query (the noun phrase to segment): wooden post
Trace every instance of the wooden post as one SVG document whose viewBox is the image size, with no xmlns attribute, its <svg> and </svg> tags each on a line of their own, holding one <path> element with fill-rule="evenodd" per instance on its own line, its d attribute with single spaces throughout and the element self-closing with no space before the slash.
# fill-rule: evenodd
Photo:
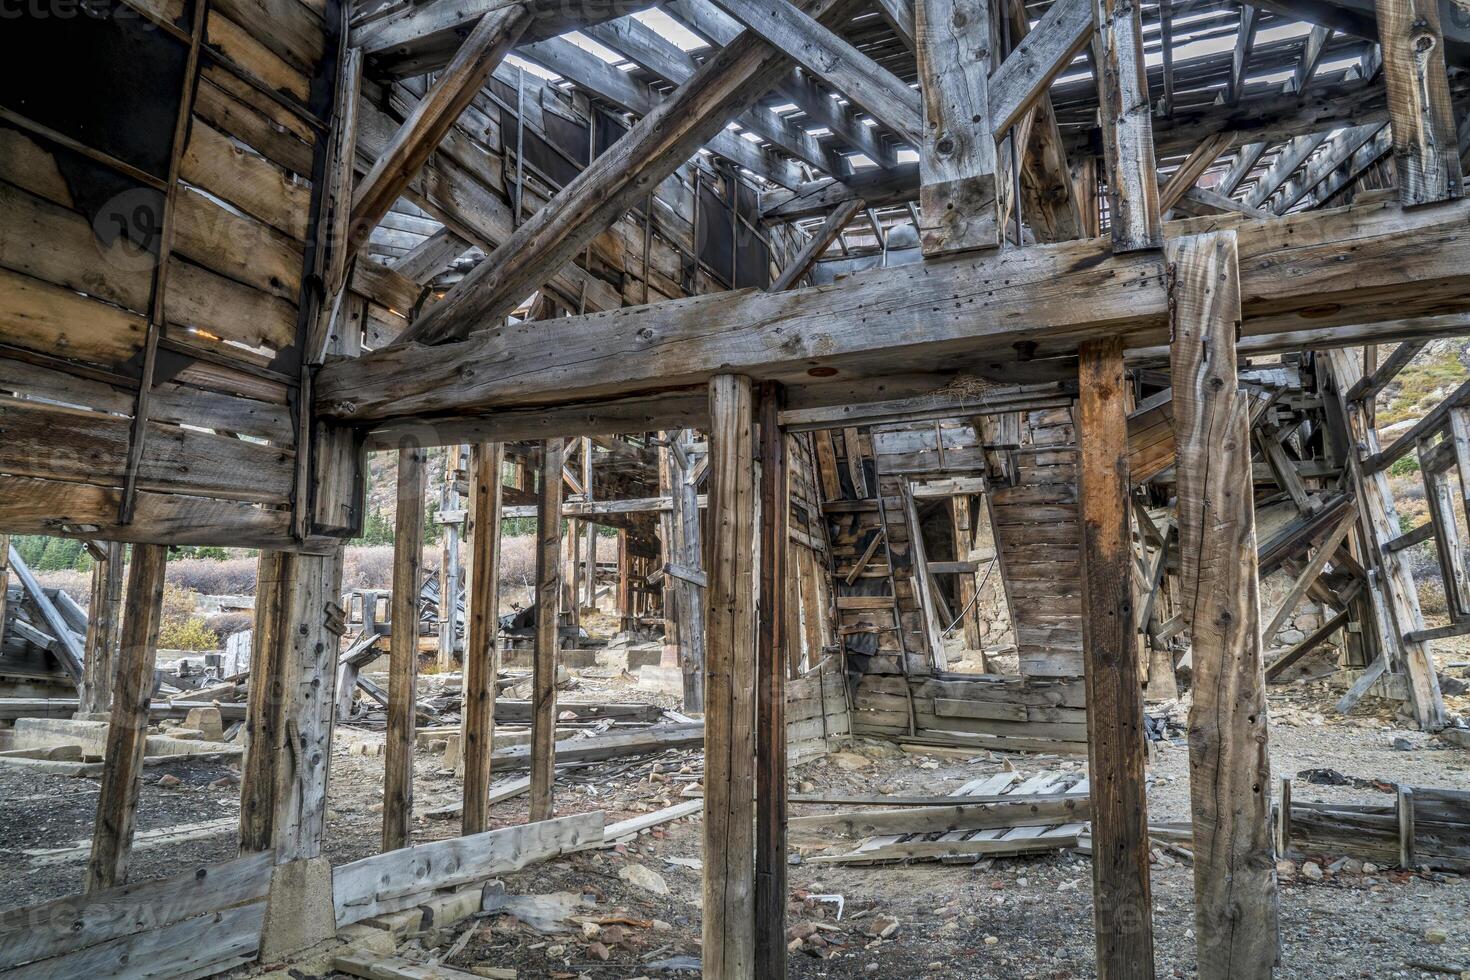
<svg viewBox="0 0 1470 980">
<path fill-rule="evenodd" d="M 991 126 L 989 87 L 993 36 L 990 0 L 919 0 L 914 4 L 916 55 L 921 79 L 925 128 L 920 163 L 921 181 L 922 245 L 925 255 L 938 255 L 968 249 L 998 247 L 1001 237 L 996 142 Z"/>
<path fill-rule="evenodd" d="M 1198 973 L 1201 979 L 1269 977 L 1278 954 L 1276 879 L 1270 825 L 1270 778 L 1252 486 L 1249 405 L 1238 389 L 1235 343 L 1241 311 L 1235 232 L 1229 231 L 1173 239 L 1167 244 L 1173 335 L 1171 361 L 1177 457 L 1182 613 L 1192 629 L 1194 683 L 1189 725 Z"/>
<path fill-rule="evenodd" d="M 967 649 L 981 651 L 983 647 L 983 638 L 981 634 L 975 572 L 961 572 L 958 577 L 957 602 Z M 970 495 L 960 495 L 950 499 L 955 557 L 956 561 L 968 561 L 973 546 L 974 537 L 972 501 Z"/>
<path fill-rule="evenodd" d="M 1099 105 L 1108 188 L 1108 200 L 1112 240 L 1115 252 L 1157 248 L 1163 240 L 1148 86 L 1143 49 L 1140 3 L 1136 0 L 1095 0 L 1096 35 L 1093 49 L 1099 85 Z"/>
<path fill-rule="evenodd" d="M 616 594 L 617 598 L 616 606 L 619 617 L 619 631 L 628 631 L 632 626 L 631 620 L 633 614 L 631 598 L 631 583 L 632 567 L 627 529 L 620 528 L 617 532 L 618 552 L 618 565 Z"/>
<path fill-rule="evenodd" d="M 4 633 L 6 618 L 6 608 L 8 600 L 9 573 L 10 563 L 9 556 L 10 546 L 10 534 L 0 534 L 0 637 Z"/>
<path fill-rule="evenodd" d="M 1463 192 L 1462 169 L 1453 108 L 1449 89 L 1440 19 L 1440 7 L 1436 0 L 1376 0 L 1375 4 L 1400 201 L 1409 206 L 1459 197 Z"/>
<path fill-rule="evenodd" d="M 760 556 L 758 646 L 756 653 L 758 674 L 756 789 L 755 939 L 756 975 L 763 977 L 786 977 L 786 941 L 785 918 L 787 895 L 786 814 L 787 810 L 786 661 L 786 608 L 788 516 L 789 502 L 785 441 L 777 421 L 782 389 L 776 383 L 764 383 L 760 390 Z"/>
<path fill-rule="evenodd" d="M 676 605 L 680 644 L 679 657 L 683 680 L 683 706 L 685 711 L 698 712 L 704 710 L 705 698 L 704 680 L 705 642 L 704 598 L 700 586 L 684 577 L 673 577 L 672 584 Z M 686 455 L 676 451 L 670 453 L 671 541 L 666 560 L 696 574 L 702 571 L 704 560 L 697 490 Z M 683 445 L 688 443 L 689 430 L 679 430 L 668 433 L 670 440 Z"/>
<path fill-rule="evenodd" d="M 422 583 L 423 526 L 426 485 L 425 451 L 420 448 L 404 448 L 399 450 L 391 617 L 389 698 L 385 758 L 385 779 L 382 836 L 383 852 L 409 846 L 413 793 L 413 752 L 415 740 L 416 683 L 419 631 L 419 600 Z"/>
<path fill-rule="evenodd" d="M 561 531 L 562 474 L 565 439 L 547 439 L 543 445 L 538 504 L 538 526 L 536 624 L 533 670 L 530 821 L 550 819 L 553 814 L 553 790 L 555 763 L 556 672 L 559 649 L 559 626 L 558 609 L 562 586 L 560 549 Z"/>
<path fill-rule="evenodd" d="M 755 977 L 753 886 L 753 841 L 754 717 L 756 601 L 752 542 L 756 541 L 754 458 L 751 380 L 746 376 L 717 375 L 709 381 L 711 461 L 708 502 L 711 537 L 706 602 L 707 641 L 705 673 L 706 763 L 704 808 L 703 975 L 717 980 Z"/>
<path fill-rule="evenodd" d="M 125 884 L 142 773 L 149 705 L 153 687 L 153 672 L 160 624 L 167 550 L 163 545 L 140 544 L 133 546 L 127 588 L 127 607 L 118 654 L 112 707 L 86 883 L 88 893 Z"/>
<path fill-rule="evenodd" d="M 242 854 L 272 850 L 283 741 L 281 704 L 284 694 L 286 645 L 290 642 L 288 624 L 297 568 L 289 553 L 263 550 L 257 560 L 257 582 L 245 732 L 247 749 L 242 765 L 239 846 Z"/>
<path fill-rule="evenodd" d="M 320 856 L 324 834 L 338 655 L 342 628 L 337 602 L 340 597 L 343 553 L 339 547 L 326 556 L 290 554 L 292 588 L 288 597 L 280 642 L 278 681 L 270 686 L 279 693 L 279 743 L 274 804 L 269 841 L 278 864 Z"/>
<path fill-rule="evenodd" d="M 470 549 L 462 717 L 462 755 L 464 762 L 462 833 L 467 836 L 488 830 L 488 789 L 491 777 L 496 681 L 499 666 L 498 633 L 498 584 L 501 525 L 501 472 L 505 448 L 500 442 L 475 445 L 471 452 L 469 517 L 466 526 Z"/>
<path fill-rule="evenodd" d="M 458 638 L 459 617 L 457 605 L 461 579 L 459 547 L 460 527 L 457 523 L 441 524 L 441 562 L 439 574 L 440 594 L 438 617 L 438 668 L 444 672 L 452 672 L 456 668 L 455 654 Z M 460 509 L 462 501 L 457 488 L 462 450 L 461 445 L 452 445 L 445 448 L 445 466 L 439 513 Z"/>
<path fill-rule="evenodd" d="M 1122 340 L 1115 338 L 1083 344 L 1079 354 L 1078 436 L 1081 452 L 1080 483 L 1081 497 L 1084 664 L 1093 819 L 1093 866 L 1097 974 L 1104 980 L 1155 976 L 1145 777 L 1145 742 L 1141 671 L 1134 640 L 1127 459 L 1127 413 Z"/>
<path fill-rule="evenodd" d="M 1396 788 L 1396 813 L 1398 821 L 1398 846 L 1400 867 L 1404 870 L 1413 870 L 1416 865 L 1415 840 L 1414 796 L 1412 788 L 1400 783 Z"/>
<path fill-rule="evenodd" d="M 665 570 L 662 579 L 661 601 L 664 627 L 661 666 L 667 667 L 678 666 L 683 663 L 682 628 L 676 591 L 678 580 L 667 571 L 677 554 L 673 524 L 673 509 L 659 513 L 658 535 L 660 544 L 660 554 Z M 660 446 L 658 469 L 660 497 L 673 496 L 677 491 L 671 451 L 666 443 L 678 434 L 672 430 L 659 433 L 664 445 Z M 692 710 L 686 701 L 685 710 Z"/>
<path fill-rule="evenodd" d="M 596 610 L 596 574 L 598 525 L 590 520 L 584 522 L 585 530 L 584 563 L 581 587 L 584 597 L 580 602 L 586 607 Z M 584 499 L 590 504 L 594 499 L 592 455 L 592 439 L 582 438 L 582 469 L 584 485 Z"/>
<path fill-rule="evenodd" d="M 117 542 L 105 542 L 106 559 L 94 562 L 93 568 L 84 656 L 84 677 L 80 693 L 79 712 L 86 714 L 96 714 L 108 711 L 111 703 L 116 652 L 120 627 L 124 574 L 124 546 Z M 0 624 L 4 623 L 4 598 L 0 595 Z M 8 560 L 8 549 L 0 541 L 0 554 Z M 0 586 L 6 578 L 5 568 L 0 566 Z"/>
</svg>

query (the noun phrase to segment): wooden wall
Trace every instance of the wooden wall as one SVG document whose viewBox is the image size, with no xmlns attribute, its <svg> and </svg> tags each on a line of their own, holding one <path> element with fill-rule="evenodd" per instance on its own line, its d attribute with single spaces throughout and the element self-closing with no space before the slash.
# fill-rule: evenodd
<svg viewBox="0 0 1470 980">
<path fill-rule="evenodd" d="M 0 48 L 0 304 L 0 526 L 7 530 L 134 541 L 290 547 L 298 487 L 299 410 L 309 274 L 315 254 L 315 187 L 336 76 L 339 9 L 335 0 L 271 0 L 265 8 L 239 0 L 216 0 L 198 22 L 203 0 L 138 0 L 99 7 L 104 15 L 65 19 L 31 15 L 7 22 Z"/>
<path fill-rule="evenodd" d="M 1081 678 L 1047 680 L 986 675 L 937 674 L 933 676 L 860 675 L 856 678 L 852 701 L 852 733 L 912 736 L 917 741 L 1020 751 L 1085 752 L 1087 736 L 1085 694 Z"/>
</svg>

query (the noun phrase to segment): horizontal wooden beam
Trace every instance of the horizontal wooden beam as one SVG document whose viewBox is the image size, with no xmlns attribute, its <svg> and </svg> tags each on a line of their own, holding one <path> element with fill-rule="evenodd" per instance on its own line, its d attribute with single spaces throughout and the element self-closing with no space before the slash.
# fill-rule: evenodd
<svg viewBox="0 0 1470 980">
<path fill-rule="evenodd" d="M 1157 252 L 1114 255 L 1104 239 L 972 254 L 854 274 L 834 284 L 777 293 L 743 290 L 552 321 L 486 326 L 465 342 L 433 348 L 406 346 L 324 366 L 316 381 L 319 412 L 338 421 L 367 427 L 395 418 L 456 416 L 617 398 L 699 384 L 726 370 L 800 387 L 817 378 L 852 381 L 920 371 L 1002 377 L 1073 357 L 1082 340 L 1119 332 L 1129 348 L 1164 344 L 1168 339 L 1167 269 Z M 1454 202 L 1407 211 L 1387 203 L 1262 221 L 1205 218 L 1213 229 L 1233 228 L 1238 238 L 1245 337 L 1462 312 L 1470 302 L 1470 237 L 1464 234 L 1470 202 Z M 1167 236 L 1192 233 L 1196 223 L 1170 222 Z"/>
</svg>

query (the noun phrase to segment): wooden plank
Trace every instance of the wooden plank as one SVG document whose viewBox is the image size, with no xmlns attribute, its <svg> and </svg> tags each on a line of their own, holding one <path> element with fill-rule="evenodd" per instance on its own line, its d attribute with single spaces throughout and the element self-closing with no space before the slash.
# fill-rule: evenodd
<svg viewBox="0 0 1470 980">
<path fill-rule="evenodd" d="M 532 20 L 527 6 L 507 6 L 487 13 L 472 29 L 442 74 L 438 76 L 354 191 L 349 242 L 360 247 L 418 173 L 449 130 L 479 92 L 494 69 L 517 42 Z"/>
<path fill-rule="evenodd" d="M 1154 966 L 1147 816 L 1141 670 L 1134 640 L 1126 446 L 1128 440 L 1122 343 L 1117 340 L 1088 343 L 1080 354 L 1077 424 L 1080 452 L 1083 664 L 1087 697 L 1089 768 L 1093 780 L 1094 900 L 1098 973 L 1100 977 L 1153 977 Z"/>
<path fill-rule="evenodd" d="M 265 909 L 265 901 L 254 902 L 187 918 L 164 927 L 135 933 L 6 972 L 4 980 L 52 980 L 57 977 L 91 977 L 127 980 L 145 976 L 179 978 L 207 977 L 226 972 L 251 960 L 258 950 Z"/>
<path fill-rule="evenodd" d="M 710 381 L 710 526 L 705 687 L 706 703 L 703 923 L 703 975 L 724 980 L 754 976 L 754 806 L 749 789 L 755 778 L 754 698 L 756 646 L 756 586 L 750 542 L 755 539 L 755 492 L 752 389 L 748 378 L 720 374 Z"/>
<path fill-rule="evenodd" d="M 947 833 L 1021 827 L 1047 827 L 1062 823 L 1089 819 L 1091 809 L 1087 795 L 1047 799 L 1025 796 L 1017 798 L 1003 796 L 993 802 L 972 803 L 964 796 L 964 802 L 935 806 L 828 813 L 792 817 L 789 824 L 792 830 L 829 832 L 851 837 L 897 834 Z"/>
<path fill-rule="evenodd" d="M 462 749 L 464 768 L 462 835 L 468 836 L 488 830 L 488 796 L 492 774 L 491 758 L 496 714 L 495 684 L 500 660 L 497 637 L 499 632 L 498 593 L 504 446 L 500 443 L 483 443 L 471 447 L 471 484 L 469 517 L 466 529 L 470 553 L 467 589 L 468 600 L 462 714 Z"/>
<path fill-rule="evenodd" d="M 400 957 L 360 953 L 337 954 L 331 963 L 335 970 L 367 980 L 479 980 L 486 974 L 478 973 L 469 973 L 438 964 L 426 965 Z"/>
<path fill-rule="evenodd" d="M 382 851 L 389 852 L 409 846 L 413 799 L 413 752 L 415 741 L 419 608 L 418 602 L 422 580 L 423 520 L 427 482 L 425 449 L 412 447 L 400 449 L 398 456 L 393 574 L 392 581 L 389 695 L 385 758 L 385 777 L 382 840 Z"/>
<path fill-rule="evenodd" d="M 228 202 L 298 241 L 306 239 L 308 218 L 311 213 L 309 184 L 282 170 L 265 158 L 237 146 L 225 135 L 196 117 L 189 129 L 189 138 L 180 166 L 181 177 Z"/>
<path fill-rule="evenodd" d="M 1344 609 L 1331 617 L 1299 643 L 1270 664 L 1265 671 L 1265 680 L 1270 681 L 1279 678 L 1286 669 L 1324 642 L 1334 633 L 1346 625 L 1352 614 L 1352 609 Z"/>
<path fill-rule="evenodd" d="M 1358 381 L 1347 394 L 1349 401 L 1372 400 L 1391 383 L 1398 373 L 1412 361 L 1428 342 L 1420 341 L 1407 341 L 1399 344 L 1387 358 L 1383 359 L 1375 370 Z"/>
<path fill-rule="evenodd" d="M 272 864 L 270 856 L 261 854 L 203 867 L 172 877 L 116 887 L 81 896 L 71 896 L 9 912 L 0 921 L 0 974 L 23 964 L 41 961 L 138 933 L 158 929 L 200 913 L 265 898 Z"/>
<path fill-rule="evenodd" d="M 1234 344 L 1241 300 L 1234 233 L 1226 232 L 1180 239 L 1166 245 L 1166 255 L 1177 271 L 1172 288 L 1175 336 L 1171 370 L 1176 431 L 1182 596 L 1180 606 L 1193 630 L 1194 701 L 1190 714 L 1191 799 L 1193 816 L 1196 920 L 1201 978 L 1269 977 L 1278 954 L 1276 889 L 1269 816 L 1270 790 L 1256 548 L 1250 469 L 1249 402 L 1238 390 Z"/>
<path fill-rule="evenodd" d="M 416 845 L 365 858 L 333 868 L 333 889 L 338 927 L 415 905 L 435 890 L 454 888 L 513 871 L 602 840 L 604 820 L 601 810 Z"/>
<path fill-rule="evenodd" d="M 251 643 L 250 671 L 257 681 L 249 687 L 244 733 L 249 747 L 241 766 L 241 784 L 239 838 L 241 853 L 268 852 L 272 850 L 279 767 L 284 764 L 284 718 L 280 709 L 286 647 L 290 640 L 288 621 L 296 569 L 290 555 L 281 551 L 262 551 L 257 560 L 257 583 Z"/>
<path fill-rule="evenodd" d="M 114 678 L 114 693 L 86 883 L 87 892 L 97 892 L 126 882 L 130 848 L 141 780 L 154 666 L 160 625 L 167 550 L 163 545 L 134 545 L 131 554 L 126 595 L 126 607 Z"/>
<path fill-rule="evenodd" d="M 760 513 L 758 608 L 756 648 L 756 826 L 753 905 L 756 975 L 777 977 L 786 975 L 787 839 L 787 810 L 788 740 L 787 705 L 786 592 L 790 499 L 787 444 L 778 423 L 781 395 L 780 385 L 764 384 L 759 391 Z M 849 443 L 850 455 L 858 447 Z"/>
<path fill-rule="evenodd" d="M 1401 201 L 1408 207 L 1462 196 L 1464 191 L 1454 109 L 1450 97 L 1440 18 L 1440 4 L 1432 0 L 1375 0 L 1379 38 L 1382 48 L 1383 72 L 1390 117 L 1395 166 Z"/>
<path fill-rule="evenodd" d="M 996 134 L 990 127 L 989 81 L 993 30 L 989 0 L 918 0 L 916 7 L 916 50 L 923 102 L 923 129 L 920 161 L 921 242 L 925 256 L 999 246 L 1002 232 L 997 176 Z"/>
<path fill-rule="evenodd" d="M 559 651 L 559 613 L 562 585 L 561 532 L 562 476 L 566 445 L 564 439 L 546 439 L 541 448 L 538 495 L 536 574 L 536 624 L 533 670 L 530 814 L 533 821 L 549 819 L 553 811 L 552 791 L 554 782 L 557 655 Z"/>
</svg>

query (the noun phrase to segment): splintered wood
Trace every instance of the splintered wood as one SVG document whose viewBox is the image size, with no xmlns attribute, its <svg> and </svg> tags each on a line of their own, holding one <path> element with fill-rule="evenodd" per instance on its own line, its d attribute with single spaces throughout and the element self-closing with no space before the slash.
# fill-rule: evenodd
<svg viewBox="0 0 1470 980">
<path fill-rule="evenodd" d="M 986 829 L 965 829 L 884 834 L 865 839 L 854 849 L 845 853 L 813 855 L 806 863 L 867 865 L 912 860 L 938 860 L 947 863 L 972 863 L 984 857 L 1002 857 L 1049 852 L 1075 846 L 1086 826 L 1085 806 L 1079 814 L 1074 804 L 1087 802 L 1089 785 L 1084 773 L 1045 771 L 1023 781 L 1017 772 L 1003 772 L 970 781 L 949 795 L 957 805 L 943 808 L 944 819 L 983 824 L 989 814 L 1006 823 Z M 976 809 L 966 814 L 966 797 L 991 797 L 994 810 Z M 851 825 L 860 827 L 865 816 L 857 815 Z M 1000 816 L 1012 803 L 1016 812 Z M 792 825 L 794 830 L 801 826 L 799 817 Z M 922 823 L 925 816 L 909 817 Z M 1032 802 L 1033 797 L 1050 798 Z"/>
<path fill-rule="evenodd" d="M 1173 272 L 1174 337 L 1172 367 L 1178 463 L 1178 514 L 1184 614 L 1193 634 L 1194 698 L 1189 721 L 1190 783 L 1194 830 L 1196 926 L 1201 978 L 1268 977 L 1277 957 L 1277 895 L 1269 820 L 1270 775 L 1252 492 L 1248 402 L 1239 392 L 1234 345 L 1241 312 L 1235 233 L 1225 232 L 1172 240 L 1165 249 Z"/>
</svg>

